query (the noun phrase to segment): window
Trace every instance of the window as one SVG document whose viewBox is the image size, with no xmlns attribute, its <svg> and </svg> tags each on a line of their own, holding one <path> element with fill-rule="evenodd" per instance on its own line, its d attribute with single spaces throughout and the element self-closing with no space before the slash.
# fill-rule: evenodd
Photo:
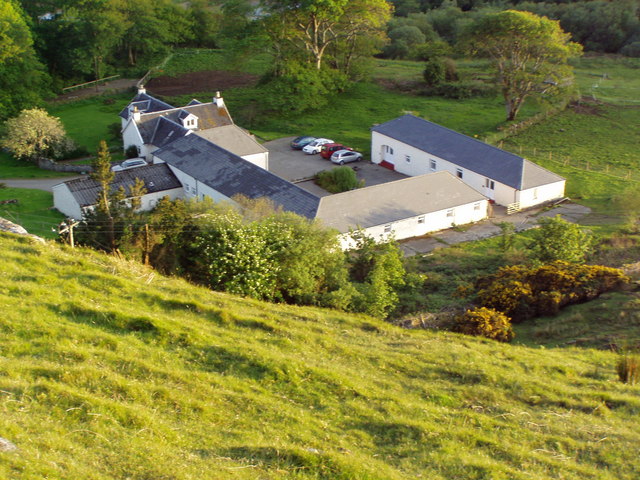
<svg viewBox="0 0 640 480">
<path fill-rule="evenodd" d="M 421 216 L 419 216 L 417 222 L 419 224 L 424 224 L 425 222 L 425 216 L 423 215 Z"/>
<path fill-rule="evenodd" d="M 449 217 L 453 217 L 454 215 L 454 209 L 449 209 L 448 211 L 447 209 L 446 216 Z"/>
<path fill-rule="evenodd" d="M 390 224 L 386 225 L 385 225 L 384 229 L 384 233 L 390 233 L 392 230 L 392 225 Z"/>
<path fill-rule="evenodd" d="M 459 168 L 457 168 L 456 171 L 457 177 L 461 179 L 463 178 L 463 170 Z"/>
<path fill-rule="evenodd" d="M 494 181 L 488 178 L 485 178 L 485 188 L 487 188 L 493 190 L 495 189 L 495 185 Z"/>
<path fill-rule="evenodd" d="M 533 191 L 533 199 L 537 199 L 538 197 L 538 190 L 536 187 Z"/>
<path fill-rule="evenodd" d="M 480 210 L 480 203 L 478 202 L 479 203 L 475 203 L 474 206 L 474 210 Z"/>
<path fill-rule="evenodd" d="M 432 171 L 436 171 L 436 167 L 437 167 L 435 159 L 430 159 L 430 170 Z"/>
<path fill-rule="evenodd" d="M 405 155 L 405 159 L 407 163 L 410 163 L 411 161 L 411 156 L 409 155 Z"/>
</svg>

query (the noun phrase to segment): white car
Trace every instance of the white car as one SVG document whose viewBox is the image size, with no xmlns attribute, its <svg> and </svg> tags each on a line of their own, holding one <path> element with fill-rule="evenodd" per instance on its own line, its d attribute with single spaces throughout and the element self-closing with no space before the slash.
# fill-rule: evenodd
<svg viewBox="0 0 640 480">
<path fill-rule="evenodd" d="M 346 150 L 340 150 L 333 153 L 331 157 L 331 162 L 341 165 L 345 163 L 353 162 L 357 162 L 361 161 L 363 157 L 362 153 L 354 151 Z"/>
<path fill-rule="evenodd" d="M 334 143 L 334 141 L 330 139 L 322 138 L 318 138 L 311 142 L 302 149 L 304 153 L 309 154 L 316 154 L 320 153 L 322 146 L 329 143 Z"/>
<path fill-rule="evenodd" d="M 122 162 L 121 164 L 113 166 L 111 169 L 113 171 L 121 171 L 148 165 L 148 164 L 144 159 L 140 158 L 135 158 L 133 159 L 129 159 Z"/>
</svg>

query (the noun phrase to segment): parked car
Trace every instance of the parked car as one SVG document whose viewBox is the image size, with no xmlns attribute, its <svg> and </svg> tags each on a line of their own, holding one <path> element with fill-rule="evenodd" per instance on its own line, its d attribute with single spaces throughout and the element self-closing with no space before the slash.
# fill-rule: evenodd
<svg viewBox="0 0 640 480">
<path fill-rule="evenodd" d="M 331 162 L 341 165 L 345 163 L 354 162 L 362 160 L 363 155 L 359 152 L 348 150 L 340 150 L 333 153 L 331 157 Z"/>
<path fill-rule="evenodd" d="M 297 150 L 301 150 L 302 148 L 310 143 L 316 139 L 316 137 L 310 136 L 300 136 L 291 141 L 291 148 Z"/>
<path fill-rule="evenodd" d="M 334 152 L 341 150 L 353 150 L 353 148 L 345 146 L 339 143 L 327 143 L 322 146 L 320 151 L 320 155 L 325 159 L 329 160 Z"/>
<path fill-rule="evenodd" d="M 144 159 L 140 158 L 136 158 L 130 159 L 124 161 L 118 165 L 112 166 L 111 171 L 121 171 L 148 165 L 148 164 Z"/>
<path fill-rule="evenodd" d="M 302 148 L 303 152 L 307 154 L 315 154 L 320 153 L 322 146 L 326 144 L 334 143 L 333 140 L 328 139 L 324 138 L 318 138 Z"/>
</svg>

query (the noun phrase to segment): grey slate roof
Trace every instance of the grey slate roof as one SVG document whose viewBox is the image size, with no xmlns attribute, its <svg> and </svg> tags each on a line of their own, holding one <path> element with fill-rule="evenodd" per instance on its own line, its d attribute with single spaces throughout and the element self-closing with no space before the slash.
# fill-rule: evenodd
<svg viewBox="0 0 640 480">
<path fill-rule="evenodd" d="M 563 178 L 542 168 L 525 168 L 525 163 L 532 164 L 521 157 L 444 127 L 412 115 L 407 114 L 390 121 L 373 127 L 372 130 L 449 161 L 465 169 L 472 171 L 519 190 L 530 188 L 525 185 L 532 185 L 536 186 L 563 180 Z M 534 178 L 526 178 L 530 173 Z"/>
<path fill-rule="evenodd" d="M 194 134 L 191 134 L 174 141 L 165 147 L 154 152 L 154 156 L 230 198 L 237 194 L 241 194 L 249 198 L 267 197 L 285 210 L 293 212 L 311 219 L 315 217 L 318 208 L 319 198 L 295 185 Z"/>
<path fill-rule="evenodd" d="M 365 228 L 392 223 L 398 221 L 467 204 L 487 200 L 484 196 L 450 173 L 444 171 L 402 179 L 391 182 L 354 190 L 321 198 L 317 216 L 326 226 L 334 228 L 343 233 L 358 227 Z"/>
<path fill-rule="evenodd" d="M 155 122 L 155 129 L 149 143 L 160 148 L 174 140 L 189 133 L 190 130 L 164 117 L 158 117 Z"/>
<path fill-rule="evenodd" d="M 138 93 L 132 100 L 129 105 L 120 112 L 119 116 L 126 120 L 130 117 L 129 107 L 132 105 L 138 106 L 138 111 L 148 113 L 172 109 L 176 107 L 174 107 L 145 93 Z"/>
<path fill-rule="evenodd" d="M 116 172 L 114 180 L 111 184 L 112 191 L 117 191 L 122 185 L 128 193 L 128 187 L 133 185 L 136 178 L 140 178 L 144 182 L 148 193 L 154 193 L 177 188 L 182 188 L 182 185 L 170 169 L 166 164 L 157 164 Z M 100 184 L 89 177 L 71 180 L 64 182 L 80 206 L 85 207 L 93 205 L 97 203 L 98 194 L 101 189 Z"/>
</svg>

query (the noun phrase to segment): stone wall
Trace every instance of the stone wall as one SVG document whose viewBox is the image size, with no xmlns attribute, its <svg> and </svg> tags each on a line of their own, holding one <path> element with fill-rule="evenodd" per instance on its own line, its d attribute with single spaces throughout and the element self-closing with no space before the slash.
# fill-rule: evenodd
<svg viewBox="0 0 640 480">
<path fill-rule="evenodd" d="M 89 165 L 76 165 L 64 163 L 56 163 L 49 159 L 43 158 L 38 160 L 38 167 L 42 169 L 60 172 L 81 173 L 88 173 L 92 171 L 92 167 Z"/>
</svg>

